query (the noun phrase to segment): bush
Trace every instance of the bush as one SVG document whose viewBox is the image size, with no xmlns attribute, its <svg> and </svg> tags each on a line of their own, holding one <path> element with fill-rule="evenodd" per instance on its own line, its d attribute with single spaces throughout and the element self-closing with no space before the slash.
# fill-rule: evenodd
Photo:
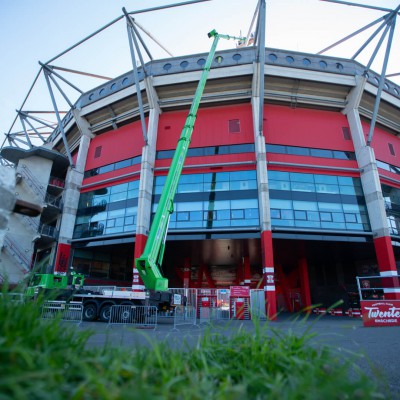
<svg viewBox="0 0 400 400">
<path fill-rule="evenodd" d="M 195 346 L 184 345 L 180 350 L 173 349 L 164 342 L 158 343 L 149 341 L 149 345 L 130 350 L 106 346 L 100 349 L 89 349 L 86 345 L 90 333 L 74 331 L 72 327 L 55 320 L 51 321 L 41 319 L 38 304 L 32 302 L 21 306 L 0 298 L 0 313 L 2 320 L 0 327 L 0 399 L 58 400 L 57 399 L 214 399 L 222 400 L 272 399 L 325 399 L 372 399 L 381 398 L 374 384 L 364 375 L 353 370 L 350 360 L 344 361 L 331 353 L 328 348 L 315 348 L 310 345 L 311 336 L 306 334 L 298 337 L 291 333 L 283 335 L 257 326 L 254 333 L 239 331 L 227 336 L 206 333 Z"/>
</svg>

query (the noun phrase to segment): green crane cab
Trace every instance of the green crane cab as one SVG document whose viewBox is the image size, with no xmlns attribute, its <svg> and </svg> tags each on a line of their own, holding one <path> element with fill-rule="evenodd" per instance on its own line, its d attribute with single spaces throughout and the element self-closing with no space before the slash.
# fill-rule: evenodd
<svg viewBox="0 0 400 400">
<path fill-rule="evenodd" d="M 65 276 L 50 274 L 34 274 L 29 282 L 25 293 L 28 298 L 36 298 L 40 293 L 49 294 L 53 298 L 69 298 L 73 292 L 82 288 L 84 283 L 84 275 L 72 272 L 70 276 Z"/>
</svg>

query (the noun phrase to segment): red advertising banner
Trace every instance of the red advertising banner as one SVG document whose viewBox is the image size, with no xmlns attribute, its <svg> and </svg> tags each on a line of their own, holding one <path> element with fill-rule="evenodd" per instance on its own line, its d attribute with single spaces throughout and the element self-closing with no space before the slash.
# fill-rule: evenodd
<svg viewBox="0 0 400 400">
<path fill-rule="evenodd" d="M 380 326 L 400 326 L 400 300 L 362 300 L 361 303 L 363 323 L 365 327 Z"/>
<path fill-rule="evenodd" d="M 230 289 L 230 297 L 250 297 L 250 287 L 248 286 L 231 286 Z"/>
</svg>

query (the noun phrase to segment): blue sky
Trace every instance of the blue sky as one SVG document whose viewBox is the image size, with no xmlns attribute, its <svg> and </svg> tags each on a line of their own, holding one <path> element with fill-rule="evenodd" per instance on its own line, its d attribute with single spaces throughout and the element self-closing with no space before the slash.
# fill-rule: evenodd
<svg viewBox="0 0 400 400">
<path fill-rule="evenodd" d="M 0 0 L 0 15 L 0 145 L 3 141 L 2 134 L 10 129 L 16 115 L 15 109 L 19 109 L 40 68 L 37 61 L 46 62 L 83 38 L 87 36 L 122 14 L 122 6 L 131 11 L 180 2 L 184 0 L 156 0 L 152 1 L 132 0 Z M 315 53 L 379 17 L 382 13 L 361 8 L 339 5 L 317 0 L 267 0 L 266 46 Z M 246 34 L 256 8 L 257 0 L 212 0 L 207 2 L 143 14 L 138 14 L 135 19 L 176 56 L 180 55 L 207 52 L 211 44 L 206 33 L 215 28 L 219 32 L 233 35 Z M 114 77 L 132 69 L 125 23 L 122 19 L 104 32 L 52 63 L 54 65 Z M 24 110 L 52 110 L 50 100 L 43 76 L 41 76 L 34 88 Z M 370 30 L 361 36 L 335 48 L 326 54 L 349 58 L 374 30 Z M 105 81 L 65 74 L 64 76 L 85 91 Z M 400 34 L 397 27 L 388 73 L 400 72 L 400 63 L 396 53 L 399 48 Z M 400 0 L 354 0 L 351 2 L 391 8 L 399 4 Z M 155 58 L 165 58 L 170 57 L 143 34 L 145 40 Z M 219 49 L 234 47 L 234 41 L 220 41 Z M 358 60 L 367 64 L 372 49 L 363 53 Z M 12 131 L 20 130 L 21 126 L 18 121 Z M 71 100 L 76 100 L 77 93 L 71 93 Z M 379 72 L 379 63 L 373 67 Z"/>
</svg>

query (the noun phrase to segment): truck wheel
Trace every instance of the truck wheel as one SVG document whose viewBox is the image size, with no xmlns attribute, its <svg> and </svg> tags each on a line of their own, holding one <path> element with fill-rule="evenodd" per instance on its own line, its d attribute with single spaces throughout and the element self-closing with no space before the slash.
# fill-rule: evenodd
<svg viewBox="0 0 400 400">
<path fill-rule="evenodd" d="M 110 317 L 111 313 L 111 310 L 112 304 L 108 304 L 103 306 L 100 311 L 99 316 L 100 321 L 105 322 L 109 322 Z"/>
<path fill-rule="evenodd" d="M 83 318 L 83 320 L 88 321 L 92 321 L 96 320 L 97 314 L 97 308 L 95 304 L 91 303 L 90 304 L 84 305 Z"/>
</svg>

